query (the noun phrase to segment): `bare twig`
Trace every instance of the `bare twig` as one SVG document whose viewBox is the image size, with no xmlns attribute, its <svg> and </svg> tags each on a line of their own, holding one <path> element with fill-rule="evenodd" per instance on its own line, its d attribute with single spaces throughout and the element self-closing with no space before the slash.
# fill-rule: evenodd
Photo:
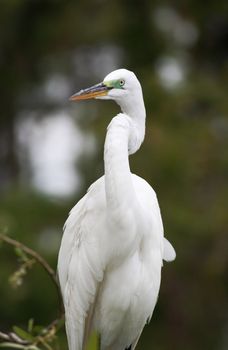
<svg viewBox="0 0 228 350">
<path fill-rule="evenodd" d="M 40 344 L 44 345 L 45 348 L 51 349 L 47 343 L 50 339 L 54 337 L 59 328 L 61 328 L 62 324 L 63 319 L 64 321 L 64 316 L 63 314 L 59 317 L 61 318 L 56 319 L 50 323 L 47 327 L 43 328 L 40 333 L 36 336 L 35 336 L 33 340 L 25 340 L 21 338 L 16 334 L 13 332 L 6 333 L 2 332 L 0 332 L 0 343 L 1 345 L 1 340 L 3 341 L 21 345 L 28 346 L 28 345 L 32 345 L 36 346 Z"/>
<path fill-rule="evenodd" d="M 17 336 L 15 333 L 11 332 L 8 333 L 0 332 L 0 340 L 5 340 L 3 341 L 11 342 L 19 344 L 24 345 L 28 344 L 28 341 L 26 340 L 24 340 Z"/>
<path fill-rule="evenodd" d="M 27 263 L 26 268 L 31 266 L 35 262 L 39 263 L 42 267 L 49 275 L 56 288 L 59 300 L 59 305 L 60 313 L 58 318 L 51 322 L 48 326 L 43 328 L 40 333 L 34 337 L 30 340 L 24 339 L 17 334 L 13 332 L 6 333 L 4 332 L 0 332 L 0 344 L 15 344 L 18 348 L 23 349 L 38 349 L 36 345 L 42 344 L 44 348 L 48 350 L 52 349 L 48 343 L 48 342 L 52 341 L 56 334 L 56 333 L 62 326 L 64 318 L 64 311 L 60 289 L 58 281 L 55 272 L 44 258 L 37 253 L 37 252 L 18 241 L 11 238 L 3 234 L 0 234 L 0 240 L 10 245 L 19 249 L 27 254 L 33 258 L 29 260 L 24 262 L 24 266 Z"/>
<path fill-rule="evenodd" d="M 28 247 L 22 243 L 3 234 L 0 234 L 0 240 L 7 243 L 8 244 L 17 248 L 19 248 L 29 255 L 33 257 L 42 267 L 48 274 L 53 282 L 56 288 L 58 296 L 59 301 L 60 317 L 64 313 L 63 308 L 62 299 L 59 284 L 56 275 L 55 271 L 52 268 L 42 256 L 32 249 Z"/>
</svg>

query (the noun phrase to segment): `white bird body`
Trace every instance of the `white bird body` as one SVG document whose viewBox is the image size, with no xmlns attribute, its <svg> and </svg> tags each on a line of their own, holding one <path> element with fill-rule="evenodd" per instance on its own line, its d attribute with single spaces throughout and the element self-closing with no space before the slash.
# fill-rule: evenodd
<svg viewBox="0 0 228 350">
<path fill-rule="evenodd" d="M 119 91 L 111 90 L 115 99 L 121 106 L 123 112 L 114 117 L 109 125 L 106 137 L 104 153 L 105 175 L 92 184 L 87 193 L 76 205 L 72 210 L 66 222 L 58 260 L 58 273 L 65 307 L 67 336 L 70 350 L 84 350 L 87 339 L 93 328 L 101 335 L 101 350 L 117 350 L 134 349 L 144 326 L 152 315 L 158 296 L 160 285 L 162 260 L 172 261 L 175 257 L 175 252 L 170 243 L 164 238 L 162 220 L 156 195 L 154 191 L 146 181 L 130 172 L 128 156 L 139 148 L 144 137 L 145 127 L 145 112 L 140 85 L 134 74 L 126 70 L 119 70 L 111 73 L 105 79 L 113 81 L 115 77 L 126 81 L 134 88 L 126 103 L 127 97 L 123 98 L 124 104 L 118 95 Z M 132 98 L 138 98 L 138 108 L 131 113 Z"/>
</svg>

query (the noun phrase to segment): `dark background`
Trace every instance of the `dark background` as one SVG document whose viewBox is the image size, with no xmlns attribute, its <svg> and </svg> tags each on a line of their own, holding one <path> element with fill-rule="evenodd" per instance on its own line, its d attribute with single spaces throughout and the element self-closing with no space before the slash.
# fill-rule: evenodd
<svg viewBox="0 0 228 350">
<path fill-rule="evenodd" d="M 158 194 L 166 235 L 176 248 L 177 258 L 174 263 L 164 265 L 160 295 L 151 323 L 146 327 L 137 349 L 177 350 L 190 349 L 224 350 L 228 348 L 228 222 L 227 207 L 228 189 L 227 185 L 228 163 L 228 0 L 201 2 L 197 0 L 173 1 L 119 0 L 115 1 L 97 0 L 58 1 L 44 0 L 0 0 L 0 72 L 1 82 L 0 107 L 0 231 L 31 246 L 41 254 L 55 267 L 64 222 L 70 209 L 86 190 L 90 183 L 103 174 L 102 150 L 107 124 L 119 108 L 111 102 L 98 101 L 76 104 L 69 103 L 68 97 L 77 90 L 99 82 L 112 70 L 123 67 L 133 70 L 142 83 L 147 113 L 147 131 L 145 141 L 139 152 L 131 158 L 131 169 L 150 183 Z M 37 266 L 29 273 L 21 287 L 13 289 L 7 280 L 17 267 L 17 260 L 11 248 L 2 244 L 0 248 L 0 330 L 9 330 L 14 323 L 24 327 L 31 316 L 37 323 L 46 324 L 56 316 L 58 304 L 54 287 L 44 272 Z M 62 348 L 67 348 L 63 335 Z"/>
</svg>

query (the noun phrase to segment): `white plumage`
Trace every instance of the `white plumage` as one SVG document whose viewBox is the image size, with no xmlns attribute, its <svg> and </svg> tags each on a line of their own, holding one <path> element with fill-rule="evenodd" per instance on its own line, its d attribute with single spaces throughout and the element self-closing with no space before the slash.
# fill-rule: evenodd
<svg viewBox="0 0 228 350">
<path fill-rule="evenodd" d="M 120 69 L 109 74 L 102 83 L 73 95 L 72 100 L 91 98 L 113 99 L 120 105 L 122 112 L 112 119 L 108 127 L 104 150 L 104 157 L 105 175 L 92 184 L 87 193 L 76 205 L 72 210 L 66 222 L 58 259 L 58 272 L 65 308 L 67 337 L 70 350 L 84 350 L 89 335 L 93 328 L 101 335 L 101 350 L 117 350 L 134 349 L 144 326 L 151 317 L 157 300 L 160 286 L 162 260 L 171 261 L 175 259 L 175 251 L 169 242 L 164 238 L 162 221 L 156 195 L 154 191 L 146 181 L 130 172 L 128 156 L 138 150 L 144 138 L 145 128 L 145 111 L 141 87 L 134 73 L 124 69 Z"/>
</svg>

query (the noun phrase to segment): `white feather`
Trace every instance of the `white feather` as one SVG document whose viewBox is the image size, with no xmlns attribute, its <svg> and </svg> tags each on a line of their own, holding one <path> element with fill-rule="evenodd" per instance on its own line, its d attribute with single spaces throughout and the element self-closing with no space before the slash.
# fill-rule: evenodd
<svg viewBox="0 0 228 350">
<path fill-rule="evenodd" d="M 126 81 L 126 88 L 121 99 L 121 92 L 112 91 L 109 96 L 119 103 L 123 112 L 115 117 L 109 125 L 106 137 L 104 157 L 105 175 L 96 181 L 89 189 L 87 193 L 72 210 L 65 225 L 58 261 L 58 272 L 64 303 L 66 315 L 66 328 L 69 346 L 69 350 L 81 350 L 85 348 L 87 338 L 92 328 L 99 332 L 101 336 L 101 350 L 123 350 L 131 346 L 134 349 L 145 324 L 151 318 L 158 296 L 160 285 L 162 260 L 172 261 L 175 257 L 175 252 L 172 246 L 164 237 L 160 210 L 155 192 L 146 181 L 130 172 L 128 155 L 135 152 L 140 146 L 143 140 L 145 131 L 145 111 L 140 84 L 133 73 L 125 70 L 119 70 L 112 73 L 107 77 L 112 81 L 118 77 Z M 133 101 L 137 102 L 134 107 Z"/>
</svg>

